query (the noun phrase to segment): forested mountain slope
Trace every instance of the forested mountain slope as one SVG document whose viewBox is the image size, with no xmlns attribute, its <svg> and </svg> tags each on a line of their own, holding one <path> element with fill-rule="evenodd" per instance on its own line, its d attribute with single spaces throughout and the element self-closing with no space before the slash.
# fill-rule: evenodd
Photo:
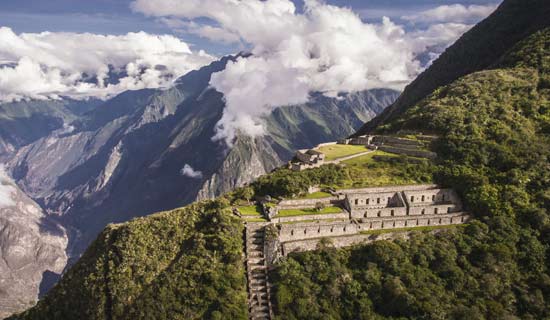
<svg viewBox="0 0 550 320">
<path fill-rule="evenodd" d="M 381 115 L 366 123 L 356 134 L 362 134 L 372 131 L 379 125 L 395 118 L 402 112 L 424 98 L 438 88 L 448 84 L 462 76 L 478 71 L 490 68 L 497 60 L 517 43 L 534 32 L 550 26 L 550 2 L 545 0 L 512 0 L 503 2 L 494 13 L 467 32 L 451 46 L 425 71 L 414 80 L 404 91 L 395 103 L 384 111 Z"/>
<path fill-rule="evenodd" d="M 296 255 L 281 264 L 275 272 L 276 309 L 281 319 L 321 319 L 329 315 L 332 319 L 415 318 L 438 319 L 542 319 L 550 317 L 550 141 L 550 29 L 546 28 L 521 41 L 508 53 L 496 59 L 490 70 L 471 73 L 433 92 L 426 98 L 375 128 L 374 132 L 392 134 L 405 129 L 440 135 L 435 147 L 439 157 L 434 167 L 434 178 L 437 183 L 455 188 L 461 195 L 467 208 L 477 219 L 464 228 L 438 234 L 417 234 L 409 241 L 384 242 L 343 250 L 327 248 L 320 251 Z"/>
</svg>

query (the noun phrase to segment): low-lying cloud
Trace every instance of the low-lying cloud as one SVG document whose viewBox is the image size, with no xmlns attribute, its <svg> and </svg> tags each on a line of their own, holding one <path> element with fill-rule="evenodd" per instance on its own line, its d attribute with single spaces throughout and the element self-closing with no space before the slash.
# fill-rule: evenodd
<svg viewBox="0 0 550 320">
<path fill-rule="evenodd" d="M 189 164 L 185 164 L 181 171 L 180 170 L 181 175 L 196 179 L 200 179 L 203 177 L 203 173 L 201 171 L 195 170 Z"/>
<path fill-rule="evenodd" d="M 229 42 L 241 41 L 250 45 L 252 55 L 229 62 L 225 70 L 213 75 L 210 84 L 225 95 L 226 107 L 217 127 L 214 140 L 225 140 L 230 146 L 238 132 L 253 136 L 264 134 L 263 118 L 276 107 L 306 103 L 311 92 L 321 92 L 328 96 L 336 96 L 340 93 L 383 87 L 401 89 L 422 71 L 423 66 L 417 58 L 429 48 L 440 50 L 454 41 L 471 26 L 448 21 L 420 32 L 407 33 L 404 28 L 384 17 L 379 24 L 366 23 L 350 9 L 329 5 L 317 0 L 305 0 L 303 13 L 298 12 L 293 2 L 289 0 L 241 0 L 194 0 L 184 1 L 162 0 L 135 0 L 131 5 L 133 10 L 191 28 L 191 32 L 218 41 L 222 38 Z M 458 17 L 457 8 L 451 5 L 450 9 L 440 9 L 421 13 L 434 21 L 443 21 L 454 13 L 455 21 L 466 20 Z M 488 12 L 471 5 L 462 16 L 488 14 Z M 201 26 L 197 21 L 206 20 L 211 21 Z M 207 25 L 216 32 L 207 33 Z M 409 22 L 417 18 L 409 17 Z"/>
<path fill-rule="evenodd" d="M 55 99 L 61 96 L 66 96 L 78 99 L 89 97 L 106 98 L 126 90 L 133 90 L 145 88 L 156 88 L 168 86 L 178 77 L 210 62 L 215 58 L 202 51 L 193 52 L 186 43 L 173 36 L 167 35 L 153 35 L 142 32 L 116 36 L 85 33 L 46 32 L 17 34 L 7 27 L 0 27 L 0 103 L 24 99 Z"/>
</svg>

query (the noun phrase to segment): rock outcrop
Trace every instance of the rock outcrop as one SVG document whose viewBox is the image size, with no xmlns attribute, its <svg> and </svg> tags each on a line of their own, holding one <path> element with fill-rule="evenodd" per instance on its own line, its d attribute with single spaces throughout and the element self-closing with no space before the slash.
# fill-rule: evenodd
<svg viewBox="0 0 550 320">
<path fill-rule="evenodd" d="M 0 318 L 4 318 L 14 312 L 22 311 L 35 303 L 41 293 L 46 292 L 59 278 L 67 262 L 67 257 L 65 251 L 67 244 L 67 236 L 64 228 L 44 214 L 41 208 L 21 191 L 5 173 L 0 167 Z"/>
</svg>

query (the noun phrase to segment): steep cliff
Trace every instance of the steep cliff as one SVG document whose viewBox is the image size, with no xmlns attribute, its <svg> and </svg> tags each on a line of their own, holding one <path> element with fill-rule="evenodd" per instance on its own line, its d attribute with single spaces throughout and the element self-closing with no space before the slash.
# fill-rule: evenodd
<svg viewBox="0 0 550 320">
<path fill-rule="evenodd" d="M 56 282 L 63 270 L 67 261 L 65 250 L 67 245 L 67 237 L 64 228 L 48 217 L 36 203 L 25 195 L 0 167 L 0 319 L 14 312 L 23 310 L 36 302 L 40 293 L 44 293 Z"/>
</svg>

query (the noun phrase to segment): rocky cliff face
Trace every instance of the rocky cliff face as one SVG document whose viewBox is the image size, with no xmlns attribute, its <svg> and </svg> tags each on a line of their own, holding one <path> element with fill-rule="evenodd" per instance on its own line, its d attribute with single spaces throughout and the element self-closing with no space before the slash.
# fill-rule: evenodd
<svg viewBox="0 0 550 320">
<path fill-rule="evenodd" d="M 208 85 L 212 73 L 222 70 L 229 58 L 225 58 L 199 70 L 192 72 L 178 80 L 174 87 L 166 90 L 142 90 L 124 93 L 76 117 L 70 124 L 70 130 L 62 126 L 10 153 L 7 168 L 23 192 L 40 204 L 50 218 L 56 218 L 68 231 L 69 244 L 67 250 L 70 256 L 76 258 L 106 225 L 113 222 L 123 222 L 139 216 L 188 204 L 194 200 L 213 197 L 245 183 L 289 160 L 295 149 L 303 148 L 351 134 L 365 121 L 377 114 L 397 97 L 397 92 L 389 90 L 376 90 L 347 95 L 334 100 L 318 94 L 307 105 L 281 108 L 266 118 L 267 136 L 252 138 L 239 136 L 230 150 L 222 143 L 212 141 L 215 125 L 221 117 L 224 107 L 223 96 Z M 182 173 L 182 168 L 192 168 L 193 174 Z"/>
<path fill-rule="evenodd" d="M 40 292 L 46 292 L 62 273 L 67 261 L 65 250 L 67 245 L 67 236 L 64 228 L 48 217 L 34 201 L 25 195 L 5 173 L 0 167 L 0 319 L 14 312 L 23 310 L 36 302 Z"/>
</svg>

